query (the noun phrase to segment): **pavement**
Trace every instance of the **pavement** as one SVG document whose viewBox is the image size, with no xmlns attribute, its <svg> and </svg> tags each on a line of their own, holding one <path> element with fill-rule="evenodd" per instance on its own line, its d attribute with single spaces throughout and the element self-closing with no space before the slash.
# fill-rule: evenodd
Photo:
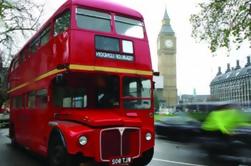
<svg viewBox="0 0 251 166">
<path fill-rule="evenodd" d="M 156 140 L 155 154 L 153 160 L 148 166 L 207 166 L 209 162 L 205 153 L 198 148 L 191 146 L 170 142 L 162 138 L 157 137 Z M 43 166 L 47 165 L 45 159 L 38 156 L 21 148 L 15 148 L 10 145 L 10 140 L 8 137 L 8 129 L 0 129 L 0 165 L 3 166 Z"/>
</svg>

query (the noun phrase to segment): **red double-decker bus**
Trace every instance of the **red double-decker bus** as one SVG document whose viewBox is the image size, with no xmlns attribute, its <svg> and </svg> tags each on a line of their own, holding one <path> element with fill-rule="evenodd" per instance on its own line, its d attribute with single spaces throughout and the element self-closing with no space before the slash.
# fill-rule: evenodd
<svg viewBox="0 0 251 166">
<path fill-rule="evenodd" d="M 152 159 L 154 148 L 153 85 L 152 77 L 153 73 L 147 36 L 142 15 L 136 11 L 104 0 L 70 0 L 61 6 L 55 13 L 27 43 L 15 57 L 12 61 L 8 77 L 9 81 L 9 94 L 11 103 L 10 122 L 10 136 L 13 144 L 19 144 L 35 152 L 47 157 L 51 166 L 59 166 L 70 165 L 76 162 L 90 163 L 94 162 L 109 165 L 133 165 L 138 166 L 147 165 Z"/>
</svg>

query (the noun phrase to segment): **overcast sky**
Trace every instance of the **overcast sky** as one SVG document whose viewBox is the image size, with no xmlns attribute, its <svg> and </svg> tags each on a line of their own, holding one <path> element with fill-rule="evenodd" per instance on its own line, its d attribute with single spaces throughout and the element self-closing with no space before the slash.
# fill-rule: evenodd
<svg viewBox="0 0 251 166">
<path fill-rule="evenodd" d="M 144 0 L 112 0 L 116 2 L 138 10 L 144 16 L 149 40 L 154 70 L 157 70 L 157 37 L 161 27 L 161 21 L 164 15 L 165 5 L 171 20 L 171 24 L 175 32 L 177 39 L 177 78 L 178 94 L 193 94 L 193 89 L 196 89 L 197 94 L 209 94 L 210 90 L 209 86 L 210 82 L 216 74 L 218 66 L 222 66 L 224 71 L 228 62 L 234 67 L 236 59 L 240 59 L 242 67 L 246 62 L 246 56 L 251 55 L 251 49 L 246 45 L 238 51 L 231 51 L 229 52 L 224 49 L 217 52 L 214 58 L 208 47 L 207 43 L 197 43 L 191 36 L 191 32 L 192 28 L 189 21 L 190 15 L 199 10 L 197 4 L 204 0 L 156 0 L 152 1 Z M 67 0 L 46 0 L 44 20 L 48 19 L 58 7 Z"/>
</svg>

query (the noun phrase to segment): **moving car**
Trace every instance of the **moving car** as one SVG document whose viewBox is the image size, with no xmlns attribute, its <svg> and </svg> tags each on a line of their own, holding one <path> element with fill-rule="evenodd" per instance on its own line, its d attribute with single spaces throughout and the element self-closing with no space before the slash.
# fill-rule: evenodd
<svg viewBox="0 0 251 166">
<path fill-rule="evenodd" d="M 201 122 L 189 116 L 189 114 L 184 112 L 179 112 L 172 116 L 167 117 L 159 120 L 160 121 L 155 122 L 155 130 L 157 135 L 159 136 L 163 136 L 170 140 L 174 141 L 183 142 L 188 142 L 192 141 L 192 139 L 200 134 L 201 130 Z"/>
<path fill-rule="evenodd" d="M 9 114 L 7 112 L 6 113 L 4 109 L 0 109 L 0 128 L 5 127 L 9 125 Z"/>
</svg>

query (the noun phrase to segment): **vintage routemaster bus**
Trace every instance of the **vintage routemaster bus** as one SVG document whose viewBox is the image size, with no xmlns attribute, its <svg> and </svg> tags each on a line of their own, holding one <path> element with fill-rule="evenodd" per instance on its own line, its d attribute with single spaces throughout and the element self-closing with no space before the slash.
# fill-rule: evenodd
<svg viewBox="0 0 251 166">
<path fill-rule="evenodd" d="M 106 165 L 131 165 L 140 166 L 147 165 L 152 159 L 154 148 L 153 87 L 152 77 L 153 73 L 147 36 L 142 15 L 136 11 L 104 0 L 69 0 L 58 9 L 55 13 L 27 43 L 13 59 L 8 76 L 9 82 L 9 94 L 11 102 L 10 125 L 10 136 L 13 144 L 19 144 L 32 151 L 47 157 L 51 166 L 58 166 L 71 165 L 80 159 L 83 164 L 93 162 Z"/>
</svg>

